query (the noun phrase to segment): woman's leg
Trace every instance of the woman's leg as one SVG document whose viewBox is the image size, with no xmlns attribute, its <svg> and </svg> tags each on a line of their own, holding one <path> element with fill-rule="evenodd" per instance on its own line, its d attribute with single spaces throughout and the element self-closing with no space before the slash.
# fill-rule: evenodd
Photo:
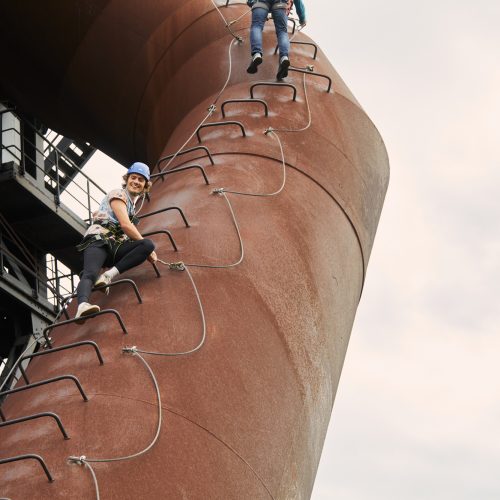
<svg viewBox="0 0 500 500">
<path fill-rule="evenodd" d="M 267 16 L 269 11 L 264 8 L 259 7 L 252 9 L 252 21 L 250 33 L 251 51 L 251 55 L 258 53 L 263 54 L 262 43 L 262 33 Z"/>
<path fill-rule="evenodd" d="M 98 274 L 104 263 L 108 255 L 106 246 L 97 246 L 91 245 L 85 249 L 83 253 L 84 257 L 84 269 L 79 283 L 77 289 L 77 295 L 78 305 L 84 302 L 88 302 L 92 288 L 97 278 Z"/>
<path fill-rule="evenodd" d="M 144 262 L 150 254 L 154 251 L 155 245 L 151 240 L 147 239 L 124 242 L 118 249 L 116 253 L 114 267 L 121 273 L 122 273 Z"/>
<path fill-rule="evenodd" d="M 290 46 L 288 34 L 286 8 L 276 8 L 272 10 L 272 15 L 275 27 L 276 34 L 278 42 L 279 49 L 279 53 L 280 61 L 283 56 L 289 56 L 289 47 Z"/>
</svg>

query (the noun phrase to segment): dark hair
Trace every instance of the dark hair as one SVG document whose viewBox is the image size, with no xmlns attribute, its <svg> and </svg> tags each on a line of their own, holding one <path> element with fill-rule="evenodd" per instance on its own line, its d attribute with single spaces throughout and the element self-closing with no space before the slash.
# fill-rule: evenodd
<svg viewBox="0 0 500 500">
<path fill-rule="evenodd" d="M 151 188 L 153 183 L 151 181 L 147 181 L 146 179 L 145 189 L 144 187 L 143 193 L 147 193 L 149 192 Z M 122 178 L 123 179 L 122 188 L 125 188 L 130 174 L 124 174 Z"/>
</svg>

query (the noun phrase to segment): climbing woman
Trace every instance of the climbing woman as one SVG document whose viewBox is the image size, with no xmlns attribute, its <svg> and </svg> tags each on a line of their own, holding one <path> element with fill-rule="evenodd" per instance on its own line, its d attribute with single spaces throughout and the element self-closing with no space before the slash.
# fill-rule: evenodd
<svg viewBox="0 0 500 500">
<path fill-rule="evenodd" d="M 75 318 L 82 318 L 78 323 L 84 323 L 83 317 L 99 311 L 99 306 L 88 303 L 92 287 L 107 285 L 118 275 L 142 263 L 147 260 L 154 263 L 157 259 L 154 249 L 154 243 L 148 239 L 144 239 L 136 227 L 137 222 L 135 205 L 139 198 L 143 199 L 151 187 L 149 167 L 145 163 L 134 162 L 123 177 L 122 189 L 112 190 L 103 200 L 99 208 L 93 215 L 92 223 L 85 233 L 83 240 L 76 248 L 83 253 L 84 265 L 77 291 L 78 308 Z M 110 268 L 98 277 L 99 272 L 103 266 Z M 101 291 L 109 294 L 109 288 L 105 287 Z"/>
</svg>

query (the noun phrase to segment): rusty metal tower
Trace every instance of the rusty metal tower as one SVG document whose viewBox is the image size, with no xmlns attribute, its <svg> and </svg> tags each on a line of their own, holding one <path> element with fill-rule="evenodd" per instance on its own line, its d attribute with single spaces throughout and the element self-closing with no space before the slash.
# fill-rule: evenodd
<svg viewBox="0 0 500 500">
<path fill-rule="evenodd" d="M 389 177 L 388 158 L 379 132 L 316 44 L 290 24 L 292 70 L 285 82 L 277 82 L 274 27 L 264 28 L 265 57 L 257 75 L 247 75 L 249 15 L 245 2 L 201 0 L 119 0 L 66 1 L 62 2 L 14 2 L 2 7 L 1 60 L 7 69 L 0 74 L 1 96 L 66 136 L 97 147 L 123 164 L 139 159 L 152 165 L 157 178 L 141 222 L 141 232 L 154 238 L 162 261 L 181 264 L 157 269 L 145 264 L 131 271 L 105 296 L 95 293 L 102 312 L 78 326 L 71 319 L 75 308 L 72 303 L 42 329 L 41 345 L 18 362 L 19 382 L 3 388 L 0 421 L 0 495 L 15 498 L 77 498 L 302 499 L 310 496 Z M 70 241 L 61 242 L 65 228 L 47 246 L 32 238 L 44 223 L 26 219 L 23 239 L 71 264 Z M 21 185 L 20 160 L 12 166 Z M 52 207 L 64 224 L 69 224 L 58 207 Z M 73 224 L 81 232 L 83 216 Z"/>
</svg>

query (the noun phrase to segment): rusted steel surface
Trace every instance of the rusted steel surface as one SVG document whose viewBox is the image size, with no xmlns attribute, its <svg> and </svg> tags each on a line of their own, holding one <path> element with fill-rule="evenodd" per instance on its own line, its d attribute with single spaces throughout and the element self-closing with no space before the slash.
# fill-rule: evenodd
<svg viewBox="0 0 500 500">
<path fill-rule="evenodd" d="M 206 316 L 207 338 L 202 348 L 192 355 L 175 357 L 144 356 L 158 380 L 164 416 L 159 439 L 148 452 L 132 460 L 93 464 L 102 499 L 221 499 L 309 498 L 388 181 L 388 159 L 378 132 L 321 51 L 313 62 L 310 47 L 293 44 L 291 59 L 297 68 L 314 63 L 316 72 L 332 77 L 334 92 L 325 93 L 325 81 L 305 75 L 312 118 L 311 126 L 302 132 L 276 132 L 282 142 L 286 165 L 286 184 L 281 194 L 270 197 L 248 197 L 227 193 L 240 229 L 245 252 L 242 264 L 228 269 L 190 268 Z M 21 84 L 26 70 L 12 54 L 13 71 L 0 77 L 4 92 L 63 133 L 81 136 L 118 159 L 154 161 L 176 151 L 197 128 L 228 77 L 230 36 L 210 0 L 63 2 L 68 24 L 54 21 L 56 1 L 30 13 L 29 2 L 13 2 L 4 9 L 9 30 L 0 34 L 0 46 L 21 51 L 41 71 L 48 54 L 55 55 L 40 91 Z M 49 483 L 33 469 L 37 465 L 21 462 L 0 467 L 0 495 L 21 498 L 81 498 L 95 498 L 92 476 L 85 467 L 67 464 L 68 456 L 110 458 L 133 454 L 149 446 L 157 427 L 156 393 L 150 375 L 139 357 L 122 353 L 121 347 L 132 344 L 143 350 L 169 352 L 190 350 L 199 343 L 203 331 L 200 310 L 187 274 L 162 267 L 159 279 L 148 263 L 125 274 L 137 283 L 144 303 L 122 287 L 112 288 L 109 297 L 95 292 L 92 298 L 102 308 L 119 310 L 129 334 L 124 336 L 115 318 L 105 315 L 81 325 L 68 324 L 52 331 L 54 346 L 90 339 L 98 344 L 106 363 L 99 367 L 91 350 L 75 349 L 33 359 L 27 371 L 31 383 L 66 373 L 78 377 L 90 400 L 86 404 L 68 384 L 52 385 L 9 396 L 2 408 L 7 419 L 45 411 L 58 413 L 72 439 L 65 441 L 55 434 L 52 423 L 41 420 L 0 429 L 0 458 L 30 453 L 42 456 L 56 481 Z M 179 249 L 176 253 L 163 235 L 152 236 L 162 260 L 217 265 L 235 263 L 240 257 L 239 241 L 225 198 L 211 194 L 213 188 L 255 193 L 273 193 L 282 183 L 281 151 L 273 134 L 264 135 L 266 127 L 300 129 L 309 123 L 302 74 L 292 72 L 286 80 L 298 89 L 297 101 L 292 101 L 290 89 L 256 87 L 254 97 L 268 103 L 269 117 L 256 105 L 234 103 L 225 110 L 226 120 L 243 122 L 247 137 L 235 126 L 203 129 L 201 144 L 210 150 L 216 165 L 201 151 L 176 158 L 168 168 L 198 164 L 204 166 L 210 185 L 193 168 L 156 182 L 145 214 L 173 205 L 183 209 L 191 227 L 186 227 L 176 212 L 163 212 L 140 221 L 141 232 L 170 229 Z M 274 27 L 266 26 L 264 62 L 256 75 L 247 75 L 249 15 L 231 28 L 246 39 L 243 45 L 232 46 L 232 78 L 219 101 L 250 98 L 250 85 L 262 81 L 275 82 L 276 64 Z M 229 20 L 246 12 L 242 4 L 220 9 Z M 29 25 L 31 38 L 13 41 L 16 27 Z M 219 108 L 206 123 L 223 120 Z M 69 45 L 57 52 L 67 33 Z M 186 147 L 197 146 L 195 134 Z M 309 41 L 302 33 L 295 40 Z M 45 45 L 34 43 L 42 36 Z"/>
</svg>

